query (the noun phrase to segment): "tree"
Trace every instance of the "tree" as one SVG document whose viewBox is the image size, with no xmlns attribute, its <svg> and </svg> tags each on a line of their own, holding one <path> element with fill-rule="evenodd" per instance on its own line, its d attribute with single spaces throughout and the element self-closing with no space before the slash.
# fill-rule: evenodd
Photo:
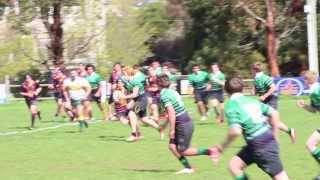
<svg viewBox="0 0 320 180">
<path fill-rule="evenodd" d="M 186 0 L 185 6 L 188 8 L 188 13 L 193 22 L 186 33 L 188 45 L 185 49 L 185 51 L 181 57 L 182 61 L 189 67 L 193 63 L 208 65 L 213 61 L 217 61 L 221 63 L 224 71 L 231 72 L 236 68 L 239 73 L 245 76 L 250 76 L 249 65 L 256 60 L 264 62 L 266 59 L 269 63 L 273 77 L 279 75 L 278 64 L 283 68 L 282 64 L 286 64 L 290 63 L 295 66 L 299 63 L 304 64 L 305 57 L 295 55 L 298 53 L 305 54 L 305 44 L 304 25 L 303 21 L 304 15 L 296 1 L 294 2 L 282 0 L 281 1 L 231 0 L 232 1 L 222 0 L 205 1 L 199 0 Z M 295 67 L 294 74 L 299 70 Z M 288 74 L 284 70 L 281 74 Z"/>
<path fill-rule="evenodd" d="M 157 28 L 152 22 L 145 21 L 145 17 L 143 13 L 143 8 L 135 8 L 133 5 L 134 0 L 122 0 L 115 3 L 110 6 L 109 12 L 106 19 L 107 21 L 106 28 L 104 33 L 105 41 L 104 51 L 100 53 L 98 60 L 99 67 L 101 72 L 106 73 L 111 70 L 112 64 L 115 62 L 119 62 L 123 63 L 127 65 L 132 65 L 140 63 L 148 57 L 153 55 L 150 48 L 148 42 L 151 38 L 159 32 Z"/>
<path fill-rule="evenodd" d="M 253 18 L 261 22 L 265 26 L 266 30 L 267 61 L 268 61 L 271 73 L 271 75 L 276 77 L 280 75 L 278 64 L 278 52 L 280 45 L 281 39 L 290 36 L 294 32 L 300 27 L 302 23 L 301 19 L 293 24 L 287 24 L 286 21 L 291 22 L 290 19 L 293 16 L 287 16 L 291 14 L 291 15 L 297 11 L 301 10 L 301 5 L 302 5 L 301 1 L 295 0 L 291 2 L 283 1 L 278 2 L 277 4 L 275 0 L 265 0 L 264 5 L 257 6 L 253 6 L 257 9 L 265 9 L 266 12 L 261 13 L 265 14 L 266 18 L 263 18 L 253 11 L 248 4 L 251 2 L 239 0 L 237 7 L 241 7 L 245 12 Z M 278 33 L 280 29 L 280 24 L 284 24 L 282 23 L 286 23 L 286 26 L 281 30 L 279 34 Z"/>
</svg>

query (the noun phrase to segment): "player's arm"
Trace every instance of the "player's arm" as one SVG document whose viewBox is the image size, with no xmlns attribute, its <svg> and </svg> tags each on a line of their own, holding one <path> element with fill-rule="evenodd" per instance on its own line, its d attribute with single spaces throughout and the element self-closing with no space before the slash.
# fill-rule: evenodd
<svg viewBox="0 0 320 180">
<path fill-rule="evenodd" d="M 276 91 L 276 87 L 275 84 L 272 83 L 269 87 L 269 90 L 263 95 L 259 97 L 261 98 L 259 99 L 264 100 L 270 96 Z"/>
<path fill-rule="evenodd" d="M 214 78 L 211 80 L 222 86 L 224 86 L 225 82 L 225 77 L 224 76 L 222 77 L 219 78 L 221 79 L 217 78 Z"/>
<path fill-rule="evenodd" d="M 210 91 L 212 87 L 211 83 L 208 83 L 206 89 L 206 91 Z"/>
<path fill-rule="evenodd" d="M 274 137 L 277 139 L 280 125 L 280 117 L 278 111 L 269 106 L 265 104 L 261 103 L 261 110 L 263 114 L 269 117 L 268 120 L 269 124 L 271 125 Z"/>
<path fill-rule="evenodd" d="M 133 88 L 132 93 L 125 96 L 125 99 L 132 99 L 138 97 L 139 93 L 139 86 L 138 88 L 137 86 Z"/>
<path fill-rule="evenodd" d="M 21 92 L 19 93 L 23 96 L 30 97 L 32 97 L 32 96 L 22 84 Z"/>
<path fill-rule="evenodd" d="M 193 89 L 194 86 L 192 78 L 190 76 L 192 75 L 189 75 L 188 80 L 189 82 L 188 93 L 192 95 L 194 94 L 194 87 Z"/>
<path fill-rule="evenodd" d="M 269 123 L 272 127 L 272 131 L 275 138 L 278 139 L 279 127 L 280 122 L 280 118 L 279 113 L 275 110 L 271 110 L 271 112 L 269 116 L 271 118 L 268 118 Z"/>
<path fill-rule="evenodd" d="M 86 97 L 89 97 L 91 92 L 91 87 L 89 83 L 87 82 L 83 87 L 84 91 L 85 89 Z"/>
<path fill-rule="evenodd" d="M 229 128 L 228 133 L 224 141 L 220 144 L 216 146 L 221 154 L 237 137 L 242 135 L 242 130 L 240 126 L 232 126 L 234 127 Z"/>
<path fill-rule="evenodd" d="M 102 83 L 102 79 L 100 75 L 98 77 L 98 87 L 96 92 L 95 95 L 97 97 L 101 96 L 101 91 Z"/>
<path fill-rule="evenodd" d="M 251 95 L 256 95 L 256 89 L 254 85 L 251 92 L 253 94 Z"/>
<path fill-rule="evenodd" d="M 166 105 L 166 113 L 168 114 L 169 126 L 169 135 L 170 139 L 174 139 L 175 135 L 175 131 L 176 117 L 176 113 L 172 105 Z"/>
<path fill-rule="evenodd" d="M 23 96 L 25 96 L 30 97 L 30 93 L 24 92 L 19 93 Z"/>
<path fill-rule="evenodd" d="M 298 107 L 303 109 L 309 112 L 314 113 L 316 112 L 315 108 L 314 108 L 311 106 L 305 103 L 306 102 L 302 99 L 298 100 L 297 100 L 296 104 Z"/>
<path fill-rule="evenodd" d="M 70 102 L 70 96 L 68 91 L 68 87 L 64 84 L 66 83 L 63 83 L 62 90 L 63 90 L 63 94 L 67 102 Z"/>
<path fill-rule="evenodd" d="M 37 87 L 34 93 L 36 97 L 37 96 L 38 96 L 42 90 L 42 87 L 38 84 L 37 83 Z"/>
<path fill-rule="evenodd" d="M 52 73 L 52 71 L 50 75 L 49 74 L 48 83 L 49 84 L 48 87 L 50 89 L 54 89 L 54 84 L 53 86 L 54 82 L 53 84 L 53 79 L 52 75 L 53 77 Z"/>
</svg>

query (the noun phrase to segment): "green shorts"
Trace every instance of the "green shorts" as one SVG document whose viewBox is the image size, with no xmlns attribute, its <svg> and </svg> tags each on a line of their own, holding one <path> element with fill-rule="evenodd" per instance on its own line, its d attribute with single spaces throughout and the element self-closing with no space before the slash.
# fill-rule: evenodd
<svg viewBox="0 0 320 180">
<path fill-rule="evenodd" d="M 75 100 L 72 99 L 71 102 L 72 107 L 75 108 L 81 105 L 83 105 L 84 101 L 83 99 Z"/>
</svg>

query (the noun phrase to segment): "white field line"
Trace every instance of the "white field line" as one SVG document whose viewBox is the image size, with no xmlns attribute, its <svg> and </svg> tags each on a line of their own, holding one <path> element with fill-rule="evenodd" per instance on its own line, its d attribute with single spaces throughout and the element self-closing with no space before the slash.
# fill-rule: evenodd
<svg viewBox="0 0 320 180">
<path fill-rule="evenodd" d="M 57 129 L 63 127 L 70 126 L 74 126 L 79 124 L 74 122 L 70 122 L 68 123 L 67 123 L 59 125 L 49 127 L 33 129 L 33 130 L 18 131 L 8 132 L 0 133 L 0 136 L 7 136 L 21 134 L 30 134 L 38 132 L 40 132 L 52 129 Z M 102 122 L 101 121 L 103 120 L 98 120 L 94 121 L 88 123 L 91 124 Z"/>
</svg>

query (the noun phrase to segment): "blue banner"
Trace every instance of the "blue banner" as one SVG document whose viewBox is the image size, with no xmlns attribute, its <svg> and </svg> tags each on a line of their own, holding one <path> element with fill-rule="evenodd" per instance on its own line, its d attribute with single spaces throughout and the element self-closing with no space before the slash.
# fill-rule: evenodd
<svg viewBox="0 0 320 180">
<path fill-rule="evenodd" d="M 290 95 L 298 96 L 305 95 L 305 92 L 308 88 L 304 81 L 303 77 L 291 77 L 289 78 L 275 78 L 274 81 L 275 84 L 278 92 L 279 94 Z"/>
</svg>

